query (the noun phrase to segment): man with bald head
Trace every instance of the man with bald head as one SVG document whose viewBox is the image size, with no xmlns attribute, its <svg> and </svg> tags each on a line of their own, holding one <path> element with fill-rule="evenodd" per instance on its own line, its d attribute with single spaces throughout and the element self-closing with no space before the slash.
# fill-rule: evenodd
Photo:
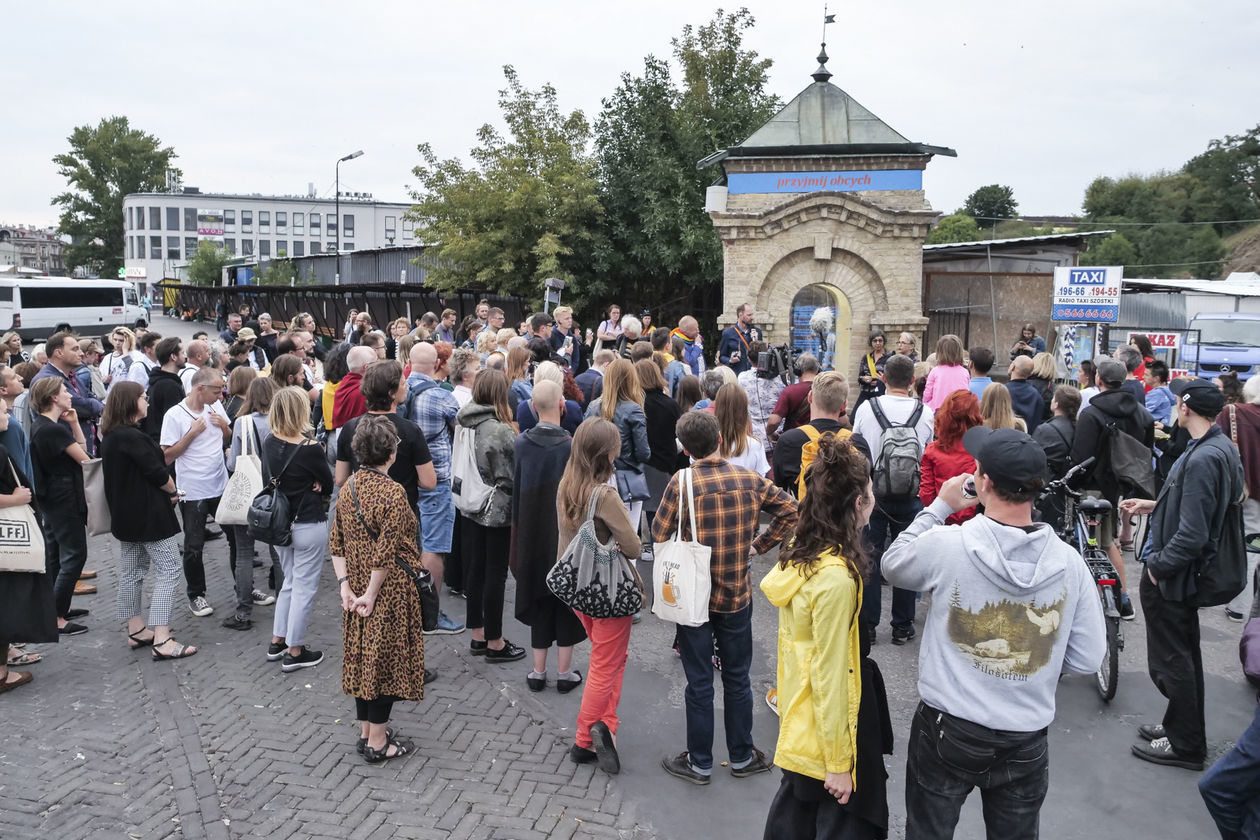
<svg viewBox="0 0 1260 840">
<path fill-rule="evenodd" d="M 418 501 L 419 537 L 422 564 L 432 574 L 437 592 L 441 592 L 444 575 L 444 555 L 451 552 L 455 518 L 455 509 L 451 487 L 451 464 L 453 429 L 459 405 L 453 394 L 440 386 L 436 372 L 438 357 L 436 347 L 428 342 L 416 342 L 409 353 L 411 372 L 407 379 L 407 400 L 399 409 L 400 415 L 416 424 L 427 443 L 436 474 L 436 486 L 431 490 L 420 488 Z M 465 627 L 439 611 L 437 626 L 429 634 L 459 634 Z"/>
<path fill-rule="evenodd" d="M 207 341 L 200 339 L 189 341 L 186 347 L 187 359 L 179 374 L 181 382 L 184 388 L 185 394 L 191 393 L 193 378 L 197 371 L 208 364 L 210 357 L 210 347 Z"/>
<path fill-rule="evenodd" d="M 1027 381 L 1033 370 L 1033 360 L 1027 356 L 1018 356 L 1011 362 L 1009 370 L 1010 379 L 1006 385 L 1010 393 L 1013 409 L 1016 415 L 1022 418 L 1027 425 L 1027 433 L 1031 435 L 1042 420 L 1044 409 L 1044 400 L 1034 385 Z"/>
<path fill-rule="evenodd" d="M 703 347 L 697 320 L 693 316 L 687 315 L 680 319 L 678 327 L 672 333 L 681 338 L 684 344 L 684 352 L 682 361 L 696 377 L 702 377 L 705 369 Z"/>
<path fill-rule="evenodd" d="M 360 390 L 363 373 L 367 366 L 377 360 L 375 350 L 366 347 L 356 346 L 350 349 L 347 355 L 348 372 L 338 384 L 334 397 L 332 417 L 332 430 L 339 429 L 351 420 L 366 413 L 367 409 L 365 398 Z"/>
</svg>

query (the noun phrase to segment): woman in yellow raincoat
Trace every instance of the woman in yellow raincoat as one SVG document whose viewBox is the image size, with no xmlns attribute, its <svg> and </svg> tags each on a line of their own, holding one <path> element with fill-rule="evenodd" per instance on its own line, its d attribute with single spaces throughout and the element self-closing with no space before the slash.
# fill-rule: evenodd
<svg viewBox="0 0 1260 840">
<path fill-rule="evenodd" d="M 771 805 L 764 836 L 768 840 L 808 840 L 812 838 L 883 838 L 887 836 L 886 776 L 881 754 L 891 751 L 891 732 L 880 674 L 869 657 L 869 635 L 860 618 L 863 582 L 869 568 L 861 537 L 874 505 L 868 460 L 848 442 L 823 438 L 806 477 L 808 491 L 802 503 L 794 536 L 760 586 L 779 612 L 777 695 L 781 722 L 774 763 L 783 770 L 783 781 Z"/>
</svg>

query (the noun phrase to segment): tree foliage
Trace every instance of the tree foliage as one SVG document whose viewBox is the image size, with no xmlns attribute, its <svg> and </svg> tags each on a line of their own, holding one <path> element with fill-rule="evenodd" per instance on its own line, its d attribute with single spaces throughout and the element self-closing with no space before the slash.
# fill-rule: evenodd
<svg viewBox="0 0 1260 840">
<path fill-rule="evenodd" d="M 574 281 L 600 212 L 592 161 L 586 151 L 591 129 L 581 110 L 562 114 L 551 84 L 533 92 L 523 87 L 513 67 L 504 67 L 507 87 L 499 92 L 499 106 L 508 130 L 506 136 L 488 123 L 477 132 L 477 145 L 470 151 L 472 166 L 465 166 L 458 158 L 440 160 L 426 142 L 417 147 L 423 162 L 413 170 L 421 185 L 412 193 L 415 203 L 409 214 L 417 223 L 417 238 L 431 246 L 427 255 L 437 259 L 428 269 L 428 283 L 443 292 L 473 287 L 539 300 L 545 277 Z"/>
<path fill-rule="evenodd" d="M 299 278 L 297 270 L 290 259 L 282 254 L 275 258 L 259 265 L 260 270 L 255 276 L 256 285 L 285 286 L 310 282 Z"/>
<path fill-rule="evenodd" d="M 1137 264 L 1137 246 L 1122 233 L 1114 233 L 1090 245 L 1087 251 L 1080 254 L 1079 259 L 1079 265 L 1108 266 L 1123 266 Z"/>
<path fill-rule="evenodd" d="M 992 184 L 977 189 L 967 198 L 961 212 L 983 223 L 990 224 L 996 220 L 1016 218 L 1018 204 L 1015 199 L 1012 188 L 1004 185 Z"/>
<path fill-rule="evenodd" d="M 709 22 L 698 27 L 687 26 L 671 43 L 675 66 L 680 70 L 681 85 L 676 81 L 669 62 L 648 55 L 640 75 L 623 74 L 617 90 L 605 100 L 596 125 L 595 144 L 601 203 L 605 211 L 592 261 L 589 284 L 592 292 L 631 290 L 632 298 L 620 300 L 628 308 L 650 307 L 666 320 L 681 311 L 712 304 L 722 279 L 723 261 L 721 242 L 703 207 L 706 189 L 718 173 L 711 169 L 697 172 L 696 162 L 713 152 L 740 143 L 777 111 L 781 103 L 765 90 L 770 61 L 743 47 L 743 36 L 756 22 L 745 8 L 729 14 L 719 9 Z"/>
<path fill-rule="evenodd" d="M 185 270 L 190 284 L 200 286 L 218 286 L 222 284 L 222 271 L 230 261 L 231 257 L 223 246 L 211 241 L 204 240 L 198 243 L 197 249 L 189 260 Z"/>
<path fill-rule="evenodd" d="M 977 241 L 986 238 L 981 232 L 975 219 L 970 215 L 961 212 L 943 217 L 928 235 L 924 244 L 947 244 Z"/>
<path fill-rule="evenodd" d="M 88 125 L 76 127 L 68 138 L 70 150 L 54 156 L 53 160 L 69 188 L 51 200 L 62 207 L 59 223 L 59 231 L 71 237 L 73 243 L 65 249 L 63 258 L 68 267 L 83 267 L 102 276 L 112 277 L 123 264 L 125 249 L 123 199 L 126 194 L 163 189 L 176 152 L 163 146 L 157 137 L 130 127 L 128 118 L 116 116 L 101 120 L 96 127 Z"/>
</svg>

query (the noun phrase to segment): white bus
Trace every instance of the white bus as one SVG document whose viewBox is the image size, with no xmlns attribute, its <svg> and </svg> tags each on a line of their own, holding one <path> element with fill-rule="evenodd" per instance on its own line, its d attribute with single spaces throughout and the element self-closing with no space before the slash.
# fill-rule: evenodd
<svg viewBox="0 0 1260 840">
<path fill-rule="evenodd" d="M 116 280 L 83 280 L 61 277 L 21 278 L 0 276 L 0 329 L 21 332 L 24 341 L 44 340 L 59 330 L 69 329 L 83 337 L 105 337 L 117 326 L 133 327 L 147 318 L 131 282 Z"/>
</svg>

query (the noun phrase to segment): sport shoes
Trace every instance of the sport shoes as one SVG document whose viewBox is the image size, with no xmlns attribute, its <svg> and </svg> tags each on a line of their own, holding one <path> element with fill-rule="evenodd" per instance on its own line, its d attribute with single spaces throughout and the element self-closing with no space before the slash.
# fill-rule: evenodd
<svg viewBox="0 0 1260 840">
<path fill-rule="evenodd" d="M 487 662 L 503 664 L 518 661 L 526 656 L 526 650 L 504 638 L 504 647 L 498 650 L 487 648 L 484 655 Z"/>
<path fill-rule="evenodd" d="M 891 641 L 893 645 L 901 646 L 914 639 L 917 634 L 913 625 L 909 625 L 904 627 L 898 627 L 894 626 L 892 629 Z"/>
<path fill-rule="evenodd" d="M 279 661 L 286 655 L 287 645 L 284 641 L 279 642 L 273 642 L 269 644 L 266 656 L 267 661 Z"/>
<path fill-rule="evenodd" d="M 1136 616 L 1132 602 L 1127 593 L 1121 595 L 1121 602 L 1118 611 L 1121 619 L 1127 621 L 1134 621 Z"/>
<path fill-rule="evenodd" d="M 1140 738 L 1145 741 L 1152 741 L 1166 737 L 1166 732 L 1163 724 L 1143 724 L 1138 727 L 1138 733 Z"/>
<path fill-rule="evenodd" d="M 424 630 L 423 635 L 455 635 L 461 633 L 465 630 L 465 625 L 452 619 L 443 612 L 440 612 L 436 626 L 431 630 Z"/>
<path fill-rule="evenodd" d="M 282 658 L 282 671 L 289 672 L 321 664 L 323 657 L 322 652 L 309 649 L 303 646 L 298 656 L 285 653 Z"/>
<path fill-rule="evenodd" d="M 1227 606 L 1225 610 L 1226 617 L 1231 621 L 1240 623 L 1244 621 L 1246 617 L 1243 613 L 1234 611 Z"/>
<path fill-rule="evenodd" d="M 752 758 L 749 763 L 739 768 L 732 768 L 732 775 L 738 778 L 746 778 L 764 772 L 768 772 L 774 767 L 773 763 L 766 754 L 754 746 Z"/>
<path fill-rule="evenodd" d="M 73 622 L 68 621 L 63 627 L 59 628 L 59 636 L 72 636 L 79 635 L 89 632 L 86 626 Z"/>
<path fill-rule="evenodd" d="M 234 614 L 222 622 L 222 626 L 231 630 L 246 631 L 252 628 L 252 619 L 243 616 Z"/>
<path fill-rule="evenodd" d="M 189 604 L 190 610 L 195 617 L 205 617 L 210 615 L 215 611 L 204 596 L 197 596 L 189 600 Z"/>
<path fill-rule="evenodd" d="M 1136 744 L 1130 748 L 1134 756 L 1149 762 L 1169 766 L 1173 766 L 1191 770 L 1201 771 L 1204 766 L 1203 760 L 1195 760 L 1179 754 L 1174 751 L 1168 738 L 1164 737 Z"/>
<path fill-rule="evenodd" d="M 251 594 L 251 601 L 254 606 L 269 606 L 275 604 L 276 600 L 275 596 L 258 590 L 253 590 Z"/>
<path fill-rule="evenodd" d="M 688 752 L 684 751 L 676 756 L 662 759 L 661 766 L 670 775 L 698 785 L 708 785 L 711 781 L 711 775 L 702 773 L 693 768 L 690 762 Z"/>
</svg>

